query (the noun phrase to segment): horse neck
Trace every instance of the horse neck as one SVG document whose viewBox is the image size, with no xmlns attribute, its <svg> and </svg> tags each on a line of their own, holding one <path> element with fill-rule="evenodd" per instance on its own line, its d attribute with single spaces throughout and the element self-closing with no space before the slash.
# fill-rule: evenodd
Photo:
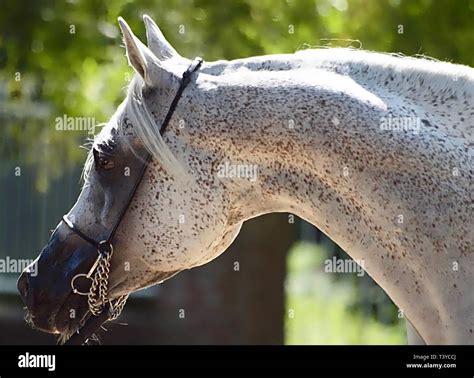
<svg viewBox="0 0 474 378">
<path fill-rule="evenodd" d="M 364 267 L 419 328 L 422 317 L 445 324 L 454 320 L 445 318 L 450 303 L 417 294 L 433 291 L 438 284 L 437 279 L 451 280 L 432 273 L 434 262 L 429 262 L 433 248 L 458 250 L 457 241 L 465 230 L 462 218 L 456 217 L 457 224 L 433 231 L 432 224 L 441 222 L 435 215 L 441 211 L 457 211 L 462 203 L 445 202 L 447 190 L 454 187 L 461 196 L 468 195 L 469 178 L 464 176 L 453 177 L 446 173 L 456 166 L 463 172 L 469 165 L 465 139 L 435 112 L 426 111 L 423 104 L 407 108 L 412 90 L 405 84 L 409 69 L 394 73 L 395 67 L 387 68 L 379 62 L 335 64 L 333 59 L 315 58 L 296 54 L 286 61 L 280 56 L 274 72 L 271 64 L 259 58 L 255 61 L 219 63 L 219 69 L 209 68 L 201 73 L 180 106 L 178 119 L 184 119 L 186 127 L 167 138 L 180 140 L 176 153 L 186 152 L 187 164 L 192 164 L 195 172 L 204 172 L 197 180 L 225 197 L 229 224 L 235 224 L 268 212 L 288 212 L 296 214 L 319 228 L 354 258 L 364 261 Z M 427 121 L 420 132 L 394 132 L 381 129 L 381 118 L 414 116 Z M 258 168 L 257 180 L 236 176 L 236 171 L 227 170 L 228 177 L 219 177 L 218 173 L 222 166 Z M 422 329 L 425 338 L 432 342 L 445 341 L 444 336 L 430 336 L 430 329 Z M 414 260 L 406 256 L 415 249 L 421 251 L 421 257 Z M 422 71 L 417 67 L 414 77 L 419 78 Z M 428 83 L 432 73 L 426 72 L 425 78 Z M 443 230 L 457 233 L 447 237 Z M 456 112 L 460 118 L 467 114 Z"/>
<path fill-rule="evenodd" d="M 351 198 L 349 207 L 373 202 L 377 193 L 383 193 L 383 203 L 392 200 L 398 203 L 400 195 L 389 186 L 372 193 L 374 183 L 380 181 L 387 185 L 414 174 L 423 175 L 425 186 L 448 186 L 462 188 L 468 187 L 469 178 L 462 174 L 456 177 L 445 173 L 456 169 L 462 172 L 469 172 L 468 146 L 472 141 L 472 123 L 466 122 L 474 110 L 472 99 L 474 92 L 474 72 L 471 68 L 452 64 L 344 49 L 307 50 L 296 54 L 257 57 L 228 62 L 220 61 L 206 66 L 191 97 L 193 102 L 191 114 L 184 108 L 183 117 L 188 120 L 191 144 L 195 144 L 197 153 L 206 153 L 208 161 L 214 161 L 214 167 L 224 161 L 235 164 L 258 165 L 259 175 L 258 184 L 242 180 L 223 180 L 230 192 L 237 192 L 238 209 L 247 208 L 243 215 L 250 217 L 270 211 L 296 211 L 319 227 L 326 216 L 322 214 L 315 219 L 315 210 L 321 209 L 322 198 L 330 205 L 336 196 Z M 390 130 L 394 120 L 407 130 Z M 414 193 L 412 199 L 426 201 L 425 193 L 419 199 Z M 329 206 L 328 213 L 332 213 L 334 205 Z M 335 192 L 331 199 L 326 195 Z"/>
<path fill-rule="evenodd" d="M 363 194 L 367 179 L 373 180 L 375 172 L 383 170 L 394 174 L 418 171 L 420 164 L 434 177 L 439 177 L 440 163 L 450 154 L 442 145 L 431 141 L 443 134 L 437 128 L 439 123 L 447 128 L 452 124 L 438 122 L 436 114 L 420 112 L 419 108 L 426 110 L 423 105 L 403 111 L 403 106 L 411 100 L 413 82 L 406 86 L 406 78 L 409 73 L 418 80 L 422 71 L 411 68 L 394 74 L 393 59 L 403 59 L 382 55 L 389 62 L 381 63 L 379 57 L 374 59 L 371 53 L 363 65 L 357 51 L 352 61 L 341 57 L 338 50 L 319 50 L 319 55 L 310 53 L 252 58 L 230 62 L 218 62 L 205 68 L 199 78 L 197 87 L 190 96 L 192 104 L 182 110 L 182 117 L 187 120 L 190 143 L 197 153 L 205 153 L 207 161 L 213 161 L 213 170 L 222 163 L 237 166 L 258 167 L 259 175 L 258 183 L 229 178 L 222 182 L 231 192 L 237 192 L 238 209 L 247 208 L 243 215 L 250 217 L 266 212 L 298 210 L 307 219 L 305 212 L 309 210 L 311 222 L 321 227 L 321 220 L 314 219 L 315 207 L 321 209 L 321 200 L 330 192 L 336 193 L 325 203 L 332 203 L 336 196 L 349 196 L 354 198 Z M 435 126 L 423 132 L 429 143 L 420 144 L 416 129 L 398 133 L 391 133 L 380 126 L 383 118 L 396 118 L 402 116 L 416 118 L 414 127 L 420 127 L 422 120 Z M 426 71 L 424 80 L 428 81 L 432 72 Z M 457 133 L 456 128 L 450 128 L 450 134 Z M 361 198 L 352 205 L 363 202 Z M 318 204 L 312 203 L 316 196 Z"/>
<path fill-rule="evenodd" d="M 211 171 L 228 195 L 230 222 L 236 223 L 269 212 L 292 212 L 316 225 L 343 246 L 351 242 L 345 238 L 351 220 L 360 219 L 361 207 L 365 201 L 362 188 L 369 155 L 383 165 L 382 159 L 376 159 L 380 154 L 379 120 L 386 110 L 384 102 L 358 85 L 349 77 L 325 70 L 304 68 L 255 72 L 241 67 L 236 71 L 216 76 L 203 74 L 182 109 L 182 115 L 189 126 L 186 151 L 194 151 L 206 165 L 205 171 Z M 235 177 L 232 167 L 242 167 L 251 171 L 256 167 L 258 176 L 256 181 L 243 177 Z M 216 177 L 224 165 L 231 168 L 223 171 L 229 173 L 229 177 Z"/>
</svg>

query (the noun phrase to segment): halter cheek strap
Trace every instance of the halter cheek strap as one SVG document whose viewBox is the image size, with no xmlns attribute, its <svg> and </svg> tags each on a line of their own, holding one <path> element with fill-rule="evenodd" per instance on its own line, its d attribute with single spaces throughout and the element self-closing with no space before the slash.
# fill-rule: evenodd
<svg viewBox="0 0 474 378">
<path fill-rule="evenodd" d="M 89 237 L 78 228 L 68 219 L 66 215 L 63 215 L 62 219 L 65 223 L 72 231 L 90 244 L 94 246 L 97 251 L 102 254 L 102 251 L 106 249 L 112 245 L 106 240 L 99 242 L 98 242 L 93 239 Z"/>
<path fill-rule="evenodd" d="M 128 295 L 121 296 L 113 301 L 107 300 L 108 279 L 110 268 L 110 263 L 113 252 L 113 248 L 112 241 L 119 226 L 137 191 L 146 171 L 148 165 L 151 160 L 151 154 L 147 153 L 142 165 L 137 179 L 134 183 L 129 196 L 123 207 L 120 211 L 117 220 L 105 240 L 98 241 L 90 237 L 76 226 L 64 215 L 62 218 L 67 227 L 82 239 L 93 246 L 98 251 L 98 256 L 87 274 L 81 273 L 74 276 L 71 281 L 71 287 L 74 293 L 80 295 L 88 296 L 88 303 L 90 311 L 96 316 L 101 315 L 108 303 L 109 309 L 109 321 L 118 317 L 126 302 Z M 183 92 L 191 80 L 192 74 L 200 68 L 203 62 L 201 58 L 197 57 L 191 63 L 182 76 L 178 90 L 170 105 L 170 107 L 162 124 L 160 130 L 160 134 L 163 135 L 174 113 Z M 83 277 L 91 281 L 91 286 L 88 292 L 83 292 L 75 287 L 76 280 Z"/>
</svg>

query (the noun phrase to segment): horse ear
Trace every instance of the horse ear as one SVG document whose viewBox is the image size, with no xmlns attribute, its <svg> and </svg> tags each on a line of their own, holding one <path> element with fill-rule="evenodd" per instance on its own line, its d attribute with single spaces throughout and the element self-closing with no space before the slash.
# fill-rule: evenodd
<svg viewBox="0 0 474 378">
<path fill-rule="evenodd" d="M 165 38 L 163 34 L 152 18 L 147 15 L 143 15 L 143 19 L 146 27 L 146 31 L 148 48 L 155 54 L 158 59 L 163 60 L 169 59 L 178 56 L 180 56 L 167 40 Z"/>
<path fill-rule="evenodd" d="M 151 75 L 152 67 L 157 65 L 159 63 L 151 51 L 134 35 L 129 26 L 121 16 L 118 20 L 122 32 L 126 50 L 126 54 L 130 65 L 142 78 L 147 85 L 152 85 Z"/>
</svg>

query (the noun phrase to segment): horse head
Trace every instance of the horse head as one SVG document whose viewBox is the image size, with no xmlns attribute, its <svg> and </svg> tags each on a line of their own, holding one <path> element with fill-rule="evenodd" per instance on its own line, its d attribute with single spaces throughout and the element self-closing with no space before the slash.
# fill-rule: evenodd
<svg viewBox="0 0 474 378">
<path fill-rule="evenodd" d="M 161 136 L 160 129 L 182 80 L 181 75 L 190 64 L 189 60 L 181 57 L 167 41 L 156 25 L 148 16 L 144 16 L 147 31 L 148 47 L 141 43 L 123 19 L 118 19 L 124 38 L 127 57 L 136 74 L 130 84 L 127 97 L 110 120 L 95 138 L 84 167 L 84 184 L 76 203 L 54 231 L 49 241 L 35 261 L 35 275 L 31 268 L 24 271 L 18 281 L 18 288 L 26 306 L 31 324 L 40 330 L 61 335 L 65 339 L 80 329 L 91 316 L 91 287 L 103 285 L 99 290 L 106 290 L 94 300 L 97 307 L 126 297 L 129 293 L 158 283 L 185 269 L 203 264 L 221 254 L 238 233 L 241 223 L 228 224 L 226 195 L 215 183 L 216 178 L 202 156 L 198 156 L 187 144 L 186 139 L 177 137 L 184 132 L 180 126 L 184 116 L 183 104 L 190 104 L 197 85 L 197 74 L 190 76 L 190 82 L 171 118 L 165 133 Z M 111 256 L 105 265 L 100 262 L 101 248 L 95 244 L 107 240 L 107 254 Z M 97 270 L 101 271 L 102 278 L 95 275 Z"/>
</svg>

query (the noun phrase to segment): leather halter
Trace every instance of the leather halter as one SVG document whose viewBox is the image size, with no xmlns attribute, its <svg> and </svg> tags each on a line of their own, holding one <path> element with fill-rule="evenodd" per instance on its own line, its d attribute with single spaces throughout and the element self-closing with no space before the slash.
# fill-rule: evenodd
<svg viewBox="0 0 474 378">
<path fill-rule="evenodd" d="M 87 274 L 79 273 L 71 281 L 71 286 L 74 293 L 81 295 L 88 295 L 88 293 L 81 292 L 74 287 L 75 279 L 82 276 L 90 279 L 102 258 L 110 257 L 113 251 L 113 246 L 112 241 L 117 230 L 129 206 L 132 201 L 143 178 L 152 155 L 148 151 L 140 168 L 140 172 L 138 178 L 133 184 L 132 189 L 128 198 L 120 212 L 117 220 L 105 239 L 98 241 L 90 237 L 73 224 L 65 214 L 62 218 L 67 227 L 77 235 L 96 249 L 98 253 L 98 257 Z M 192 74 L 199 69 L 203 61 L 200 57 L 196 57 L 189 66 L 182 76 L 179 87 L 160 129 L 160 134 L 163 135 L 173 115 L 184 90 L 190 82 Z"/>
</svg>

